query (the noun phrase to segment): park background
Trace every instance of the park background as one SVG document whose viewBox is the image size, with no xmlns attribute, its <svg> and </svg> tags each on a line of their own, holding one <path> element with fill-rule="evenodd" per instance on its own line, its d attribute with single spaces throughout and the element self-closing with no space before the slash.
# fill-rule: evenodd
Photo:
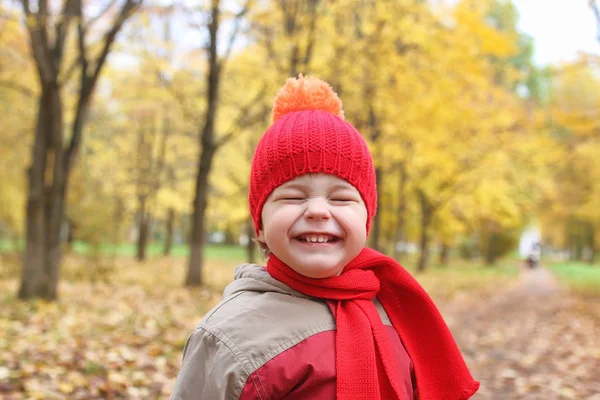
<svg viewBox="0 0 600 400">
<path fill-rule="evenodd" d="M 248 174 L 254 147 L 269 124 L 273 98 L 286 79 L 301 73 L 327 80 L 342 99 L 346 119 L 362 133 L 373 152 L 378 182 L 379 208 L 368 244 L 398 259 L 428 289 L 441 308 L 482 388 L 477 398 L 598 399 L 600 360 L 599 328 L 600 270 L 596 254 L 600 240 L 600 62 L 595 24 L 600 15 L 595 1 L 478 0 L 444 1 L 403 0 L 161 1 L 4 0 L 0 2 L 0 345 L 0 397 L 9 399 L 168 398 L 180 363 L 184 341 L 205 312 L 217 303 L 237 263 L 264 262 L 254 243 L 247 201 Z M 543 244 L 543 269 L 528 272 L 521 263 L 532 241 Z M 549 39 L 535 41 L 521 26 L 556 33 Z"/>
</svg>

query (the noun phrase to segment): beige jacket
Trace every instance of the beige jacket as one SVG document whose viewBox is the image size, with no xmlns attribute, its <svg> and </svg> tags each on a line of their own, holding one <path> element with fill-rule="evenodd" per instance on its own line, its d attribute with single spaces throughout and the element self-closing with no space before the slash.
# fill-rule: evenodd
<svg viewBox="0 0 600 400">
<path fill-rule="evenodd" d="M 179 373 L 171 399 L 178 400 L 291 399 L 335 399 L 335 320 L 326 302 L 301 294 L 271 277 L 263 267 L 252 264 L 245 264 L 236 268 L 234 281 L 225 289 L 222 301 L 205 316 L 188 339 L 184 349 L 183 364 Z M 392 340 L 399 370 L 399 377 L 405 384 L 407 400 L 416 398 L 412 363 L 382 306 L 375 299 L 375 304 Z"/>
</svg>

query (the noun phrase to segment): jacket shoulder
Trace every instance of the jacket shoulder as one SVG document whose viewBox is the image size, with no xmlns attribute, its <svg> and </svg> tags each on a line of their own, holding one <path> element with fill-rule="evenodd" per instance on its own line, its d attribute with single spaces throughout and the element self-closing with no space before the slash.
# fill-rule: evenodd
<svg viewBox="0 0 600 400">
<path fill-rule="evenodd" d="M 224 342 L 248 370 L 254 371 L 282 352 L 311 336 L 320 332 L 335 329 L 335 321 L 326 303 L 318 300 L 295 296 L 293 294 L 271 291 L 241 290 L 226 298 L 207 314 L 197 328 L 205 330 Z"/>
<path fill-rule="evenodd" d="M 239 399 L 244 386 L 250 376 L 251 372 L 245 369 L 232 350 L 224 343 L 216 337 L 205 330 L 199 327 L 187 339 L 184 350 L 182 364 L 170 398 L 172 400 L 191 400 L 201 398 L 217 400 L 235 400 Z"/>
</svg>

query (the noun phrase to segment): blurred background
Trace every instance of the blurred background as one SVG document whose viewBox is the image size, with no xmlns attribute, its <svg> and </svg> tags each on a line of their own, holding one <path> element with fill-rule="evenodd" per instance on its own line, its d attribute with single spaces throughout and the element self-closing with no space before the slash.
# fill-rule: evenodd
<svg viewBox="0 0 600 400">
<path fill-rule="evenodd" d="M 328 81 L 342 100 L 346 119 L 360 131 L 371 146 L 378 182 L 379 210 L 372 227 L 369 245 L 396 258 L 417 277 L 438 303 L 482 388 L 476 399 L 600 399 L 600 339 L 600 266 L 597 255 L 600 239 L 600 39 L 597 33 L 600 2 L 580 0 L 279 0 L 162 0 L 1 0 L 0 9 L 0 398 L 10 399 L 63 399 L 168 398 L 177 373 L 185 340 L 205 312 L 217 303 L 237 264 L 264 261 L 253 242 L 253 229 L 247 205 L 249 167 L 254 147 L 270 123 L 273 98 L 286 79 L 302 73 Z"/>
</svg>

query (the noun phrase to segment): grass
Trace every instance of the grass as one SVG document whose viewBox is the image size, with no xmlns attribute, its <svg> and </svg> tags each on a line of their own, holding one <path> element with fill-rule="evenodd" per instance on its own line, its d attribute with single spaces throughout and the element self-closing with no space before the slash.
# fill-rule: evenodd
<svg viewBox="0 0 600 400">
<path fill-rule="evenodd" d="M 500 290 L 516 282 L 519 275 L 519 268 L 518 263 L 511 259 L 500 260 L 495 266 L 485 266 L 477 261 L 466 261 L 452 258 L 447 266 L 433 264 L 425 273 L 415 273 L 414 263 L 407 262 L 405 266 L 428 292 L 437 300 L 450 300 L 458 295 L 475 295 L 482 296 L 487 293 Z"/>
<path fill-rule="evenodd" d="M 74 241 L 71 252 L 80 255 L 92 255 L 97 254 L 111 256 L 127 256 L 134 257 L 137 251 L 137 247 L 135 243 L 112 244 L 105 244 L 96 249 L 87 243 L 80 241 Z M 206 259 L 214 259 L 236 261 L 245 258 L 245 248 L 237 245 L 207 245 L 205 248 L 205 255 Z M 22 251 L 23 243 L 11 241 L 5 239 L 0 241 L 0 252 Z M 147 245 L 147 256 L 154 257 L 162 256 L 163 250 L 163 244 L 158 242 L 154 242 Z M 185 257 L 189 256 L 189 247 L 185 243 L 180 245 L 173 245 L 171 255 L 178 257 Z"/>
<path fill-rule="evenodd" d="M 211 259 L 228 260 L 235 261 L 245 258 L 245 250 L 242 246 L 228 245 L 207 245 L 205 248 L 205 255 L 206 259 Z M 114 244 L 104 245 L 100 247 L 100 253 L 104 254 L 122 256 L 135 256 L 137 251 L 136 244 L 132 243 L 126 243 L 124 244 Z M 75 242 L 73 245 L 73 252 L 84 255 L 93 253 L 94 249 L 84 242 Z M 149 243 L 147 249 L 147 255 L 151 257 L 162 256 L 163 248 L 163 243 Z M 172 255 L 178 257 L 187 257 L 189 254 L 189 246 L 185 245 L 174 245 L 172 249 Z"/>
<path fill-rule="evenodd" d="M 577 262 L 560 262 L 550 266 L 551 269 L 559 279 L 565 282 L 571 290 L 577 293 L 596 297 L 600 297 L 600 266 Z"/>
<path fill-rule="evenodd" d="M 22 250 L 24 244 L 22 240 L 12 240 L 4 238 L 5 239 L 0 239 L 0 251 L 3 252 L 8 252 L 16 250 L 18 251 Z"/>
</svg>

